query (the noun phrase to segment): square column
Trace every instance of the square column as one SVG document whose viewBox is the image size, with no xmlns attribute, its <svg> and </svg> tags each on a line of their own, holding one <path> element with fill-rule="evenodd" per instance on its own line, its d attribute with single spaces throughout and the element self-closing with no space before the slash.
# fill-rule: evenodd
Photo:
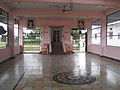
<svg viewBox="0 0 120 90">
<path fill-rule="evenodd" d="M 24 18 L 20 18 L 19 21 L 20 19 L 19 24 L 20 22 L 19 27 L 19 39 L 20 51 L 23 52 L 24 48 L 24 43 L 23 32 L 23 28 L 26 28 L 27 26 L 26 19 Z"/>
<path fill-rule="evenodd" d="M 102 19 L 102 24 L 101 28 L 102 26 L 101 35 L 101 46 L 104 47 L 107 45 L 107 40 L 106 36 L 107 32 L 106 27 L 107 29 L 106 22 L 106 16 L 103 16 Z"/>
<path fill-rule="evenodd" d="M 63 39 L 62 43 L 63 41 L 63 46 L 64 52 L 72 53 L 73 52 L 73 48 L 71 38 L 71 32 L 70 34 L 71 27 L 67 26 L 65 26 L 63 32 L 63 37 L 62 41 Z"/>
<path fill-rule="evenodd" d="M 101 55 L 104 56 L 104 49 L 106 48 L 107 42 L 107 36 L 106 38 L 107 34 L 107 29 L 106 31 L 107 26 L 106 23 L 107 25 L 106 21 L 106 17 L 105 14 L 102 18 L 102 24 L 101 29 L 102 27 L 101 34 L 101 44 L 102 50 Z"/>
<path fill-rule="evenodd" d="M 9 46 L 11 50 L 11 57 L 12 57 L 16 56 L 14 54 L 14 19 L 12 14 L 10 12 L 9 15 L 9 24 L 8 22 L 9 26 L 8 24 L 9 34 L 8 33 L 9 41 Z"/>
</svg>

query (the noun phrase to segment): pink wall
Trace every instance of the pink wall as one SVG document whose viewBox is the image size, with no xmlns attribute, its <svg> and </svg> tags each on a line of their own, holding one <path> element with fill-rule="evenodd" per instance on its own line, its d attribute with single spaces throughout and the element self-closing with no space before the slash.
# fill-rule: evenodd
<svg viewBox="0 0 120 90">
<path fill-rule="evenodd" d="M 76 23 L 77 23 L 75 19 L 63 19 L 53 18 L 55 19 L 51 18 L 53 19 L 40 19 L 40 24 L 38 25 L 42 24 L 40 25 L 44 26 L 44 32 L 49 32 L 44 34 L 47 34 L 43 36 L 43 42 L 44 40 L 43 44 L 46 43 L 52 44 L 51 43 L 51 28 L 48 26 L 64 26 L 62 32 L 62 41 L 64 49 L 64 52 L 66 52 L 66 47 L 67 49 L 66 45 L 70 47 L 72 46 L 71 39 L 70 31 L 72 27 L 76 27 Z M 71 49 L 72 51 L 72 48 Z"/>
<path fill-rule="evenodd" d="M 90 19 L 89 22 L 87 23 L 88 25 L 87 27 L 88 31 L 88 52 L 90 52 L 98 54 L 102 56 L 105 56 L 120 60 L 120 47 L 115 47 L 107 46 L 106 43 L 106 15 L 110 14 L 116 11 L 120 10 L 120 9 L 115 10 L 117 9 L 113 10 L 111 10 L 105 13 L 105 14 L 102 18 L 101 16 L 102 20 L 102 24 L 101 39 L 101 45 L 92 45 L 91 42 L 91 28 Z"/>
<path fill-rule="evenodd" d="M 71 28 L 75 28 L 77 24 L 77 23 L 76 19 L 72 19 L 60 18 L 40 18 L 39 17 L 35 18 L 36 20 L 36 28 L 43 28 L 43 39 L 41 44 L 42 48 L 41 46 L 42 49 L 40 50 L 44 51 L 43 47 L 44 48 L 46 44 L 49 44 L 50 46 L 50 53 L 51 51 L 51 30 L 50 26 L 64 26 L 62 32 L 63 36 L 62 34 L 63 37 L 62 38 L 63 43 L 62 41 L 63 45 L 65 45 L 72 46 L 70 34 L 70 32 Z M 22 33 L 23 31 L 22 29 L 27 27 L 26 20 L 27 22 L 27 18 L 20 18 L 20 29 Z M 23 46 L 23 38 L 21 33 L 20 40 L 20 44 L 22 48 Z M 72 49 L 72 47 L 71 47 L 71 51 Z M 65 49 L 64 51 L 66 51 Z"/>
<path fill-rule="evenodd" d="M 76 19 L 73 19 L 69 18 L 71 19 L 61 18 L 37 18 L 37 27 L 44 27 L 49 26 L 47 27 L 52 26 L 67 26 L 76 27 L 76 22 L 77 24 Z"/>
<path fill-rule="evenodd" d="M 120 47 L 111 47 L 111 46 L 105 46 L 105 45 L 103 45 L 103 52 L 102 53 L 104 56 L 108 56 L 108 57 L 114 58 L 120 60 Z M 117 11 L 120 10 L 120 9 L 113 9 L 113 10 L 109 10 L 108 12 L 105 13 L 105 15 L 108 15 L 112 13 Z M 103 33 L 106 33 L 106 27 L 103 27 Z M 105 36 L 103 36 L 103 40 L 105 41 L 104 44 L 106 44 L 106 41 L 105 41 L 106 39 Z M 105 23 L 104 23 L 106 25 Z M 105 20 L 106 21 L 106 20 Z M 104 35 L 104 34 L 103 34 Z"/>
<path fill-rule="evenodd" d="M 49 43 L 50 45 L 51 41 L 51 33 L 49 25 L 50 26 L 64 26 L 63 30 L 63 34 L 64 36 L 63 41 L 64 51 L 66 51 L 65 49 L 65 45 L 73 46 L 72 45 L 70 38 L 70 28 L 74 27 L 78 27 L 76 26 L 77 24 L 77 19 L 71 19 L 61 18 L 63 19 L 56 18 L 52 19 L 54 18 L 41 18 L 37 17 L 36 20 L 36 25 L 37 23 L 36 27 L 38 27 L 39 29 L 39 27 L 44 29 L 43 36 L 43 41 L 42 46 L 43 44 L 42 48 L 43 46 L 44 48 L 44 44 Z M 109 12 L 105 13 L 105 15 L 101 15 L 102 21 L 102 27 L 101 38 L 102 36 L 101 41 L 101 45 L 92 45 L 91 42 L 91 19 L 89 19 L 85 20 L 85 26 L 88 30 L 88 52 L 92 52 L 98 54 L 102 56 L 106 56 L 117 59 L 120 59 L 119 54 L 118 56 L 119 50 L 120 48 L 118 48 L 106 46 L 106 15 L 109 13 L 109 14 L 113 12 L 114 10 L 113 11 L 109 11 Z M 25 25 L 24 23 L 26 22 L 26 19 L 24 19 L 24 22 L 21 22 Z M 72 46 L 71 49 L 72 51 Z M 23 27 L 25 27 L 24 25 Z M 117 55 L 116 53 L 117 51 Z"/>
<path fill-rule="evenodd" d="M 76 27 L 77 23 L 77 18 L 64 18 L 65 16 L 73 17 L 86 16 L 92 16 L 96 18 L 101 17 L 102 19 L 102 29 L 101 36 L 102 36 L 101 40 L 101 44 L 100 46 L 96 45 L 92 45 L 91 42 L 91 19 L 87 19 L 85 22 L 86 25 L 85 25 L 88 30 L 88 43 L 87 48 L 88 46 L 88 52 L 92 52 L 103 56 L 106 56 L 117 59 L 120 59 L 120 55 L 119 54 L 120 48 L 114 47 L 112 47 L 106 46 L 106 15 L 107 15 L 117 10 L 111 10 L 106 12 L 90 11 L 77 11 L 77 10 L 72 12 L 68 12 L 64 13 L 64 14 L 59 11 L 55 10 L 51 10 L 33 9 L 15 9 L 10 11 L 10 9 L 6 6 L 2 4 L 0 4 L 0 8 L 1 7 L 8 12 L 10 12 L 10 13 L 9 16 L 9 29 L 10 35 L 9 39 L 10 41 L 10 45 L 8 48 L 0 49 L 0 62 L 5 60 L 11 57 L 13 57 L 17 54 L 18 54 L 23 51 L 23 39 L 22 35 L 23 31 L 23 27 L 26 27 L 26 19 L 28 18 L 20 18 L 20 35 L 19 33 L 20 41 L 20 45 L 16 46 L 14 46 L 14 42 L 13 37 L 14 33 L 13 24 L 14 19 L 13 16 L 37 16 L 36 21 L 36 27 L 45 29 L 44 30 L 43 35 L 43 43 L 42 41 L 43 46 L 42 46 L 43 48 L 44 44 L 49 43 L 50 45 L 51 41 L 51 31 L 49 26 L 64 26 L 63 31 L 63 41 L 64 51 L 66 51 L 66 46 L 71 46 L 72 46 L 71 39 L 70 34 L 70 29 Z M 120 4 L 120 2 L 119 2 L 112 0 L 108 3 L 103 1 L 97 0 L 75 0 L 74 3 L 87 4 L 111 5 L 119 6 Z M 61 2 L 60 0 L 34 0 L 34 1 L 39 2 Z M 33 0 L 18 0 L 21 1 L 25 1 L 27 2 L 31 1 L 33 2 Z M 55 18 L 46 18 L 47 16 L 51 17 L 52 16 Z M 67 1 L 63 0 L 62 0 L 62 4 L 63 3 Z M 44 16 L 44 18 L 38 18 L 42 16 Z M 62 16 L 63 18 L 58 18 L 57 17 Z M 57 16 L 56 18 L 54 16 Z M 72 49 L 72 47 L 71 47 L 71 51 Z M 9 0 L 5 0 L 7 1 Z"/>
<path fill-rule="evenodd" d="M 114 47 L 106 46 L 108 47 L 104 47 L 103 50 L 103 55 L 106 56 L 120 60 L 120 47 Z"/>
<path fill-rule="evenodd" d="M 14 46 L 14 56 L 20 53 L 21 52 L 20 49 L 21 49 L 19 45 L 15 45 L 17 46 Z"/>
<path fill-rule="evenodd" d="M 76 27 L 77 22 L 76 19 L 70 19 L 62 18 L 64 19 L 54 18 L 55 19 L 51 18 L 38 18 L 36 19 L 37 25 L 37 27 L 40 27 L 44 29 L 43 34 L 42 48 L 44 48 L 45 44 L 49 44 L 51 46 L 51 28 L 48 26 L 64 26 L 62 32 L 63 36 L 62 34 L 63 37 L 62 38 L 63 43 L 62 41 L 64 47 L 64 51 L 67 51 L 65 50 L 66 46 L 66 45 L 71 47 L 71 51 L 72 49 L 71 45 L 72 46 L 71 39 L 70 35 L 71 37 L 70 32 L 71 28 Z M 50 49 L 51 52 L 51 47 Z"/>
<path fill-rule="evenodd" d="M 102 47 L 98 45 L 88 45 L 88 52 L 96 53 L 97 54 L 102 55 Z"/>
<path fill-rule="evenodd" d="M 15 55 L 20 53 L 20 46 L 14 46 L 14 38 L 13 40 L 14 36 L 13 38 L 14 34 L 14 29 L 13 25 L 14 23 L 14 19 L 12 13 L 11 13 L 9 8 L 5 5 L 4 4 L 0 4 L 0 8 L 1 8 L 8 12 L 9 14 L 9 23 L 8 27 L 9 25 L 8 31 L 9 29 L 9 47 L 5 48 L 1 48 L 0 51 L 0 62 L 4 61 L 9 58 L 12 57 L 16 56 Z"/>
<path fill-rule="evenodd" d="M 9 48 L 3 48 L 5 49 L 0 49 L 0 62 L 1 62 L 11 57 L 11 49 Z"/>
</svg>

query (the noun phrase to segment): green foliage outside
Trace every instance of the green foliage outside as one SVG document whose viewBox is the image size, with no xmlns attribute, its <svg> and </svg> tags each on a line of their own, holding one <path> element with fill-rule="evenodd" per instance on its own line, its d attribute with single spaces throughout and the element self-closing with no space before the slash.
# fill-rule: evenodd
<svg viewBox="0 0 120 90">
<path fill-rule="evenodd" d="M 40 44 L 41 42 L 43 29 L 39 28 L 32 30 L 30 34 L 29 32 L 27 35 L 28 36 L 24 38 L 24 51 L 39 51 L 40 49 Z"/>
<path fill-rule="evenodd" d="M 8 37 L 7 36 L 3 36 L 1 37 L 0 38 L 0 48 L 4 48 L 8 46 Z"/>
<path fill-rule="evenodd" d="M 38 29 L 34 29 L 31 33 L 27 35 L 29 39 L 36 39 L 36 37 L 42 37 L 42 35 L 43 29 L 39 28 Z"/>
<path fill-rule="evenodd" d="M 79 30 L 71 30 L 71 35 L 72 35 L 74 40 L 76 40 L 80 38 L 80 35 Z"/>
<path fill-rule="evenodd" d="M 81 31 L 77 30 L 71 30 L 71 35 L 72 35 L 74 40 L 79 40 L 81 36 L 81 39 L 85 39 L 85 34 L 82 33 L 81 35 Z"/>
<path fill-rule="evenodd" d="M 71 34 L 73 39 L 74 44 L 73 49 L 76 53 L 77 50 L 79 53 L 80 49 L 82 51 L 84 51 L 84 48 L 82 44 L 84 43 L 79 40 L 81 39 L 85 39 L 85 34 L 81 33 L 81 31 L 77 30 L 71 30 Z"/>
</svg>

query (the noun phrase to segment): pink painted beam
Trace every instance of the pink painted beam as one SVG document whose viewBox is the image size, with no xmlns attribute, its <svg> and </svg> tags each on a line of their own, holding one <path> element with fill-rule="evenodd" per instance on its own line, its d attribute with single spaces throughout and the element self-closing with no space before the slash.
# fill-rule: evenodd
<svg viewBox="0 0 120 90">
<path fill-rule="evenodd" d="M 99 17 L 103 16 L 104 13 L 103 12 L 93 11 L 71 11 L 63 13 L 63 12 L 57 10 L 53 10 L 43 9 L 45 10 L 41 9 L 25 9 L 21 8 L 23 9 L 13 9 L 12 11 L 13 15 L 18 16 L 39 16 L 37 17 L 42 16 L 57 16 L 66 17 L 66 16 L 70 17 L 74 16 L 72 17 L 78 17 L 82 16 L 87 17 Z"/>
</svg>

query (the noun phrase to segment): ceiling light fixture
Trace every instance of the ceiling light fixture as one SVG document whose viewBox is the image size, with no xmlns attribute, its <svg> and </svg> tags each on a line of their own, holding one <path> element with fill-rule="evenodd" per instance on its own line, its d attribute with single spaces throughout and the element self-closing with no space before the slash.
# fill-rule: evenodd
<svg viewBox="0 0 120 90">
<path fill-rule="evenodd" d="M 64 12 L 68 11 L 72 11 L 73 9 L 73 4 L 72 0 L 67 0 L 68 2 L 64 4 L 58 4 L 60 5 L 51 6 L 57 8 L 57 10 Z"/>
</svg>

